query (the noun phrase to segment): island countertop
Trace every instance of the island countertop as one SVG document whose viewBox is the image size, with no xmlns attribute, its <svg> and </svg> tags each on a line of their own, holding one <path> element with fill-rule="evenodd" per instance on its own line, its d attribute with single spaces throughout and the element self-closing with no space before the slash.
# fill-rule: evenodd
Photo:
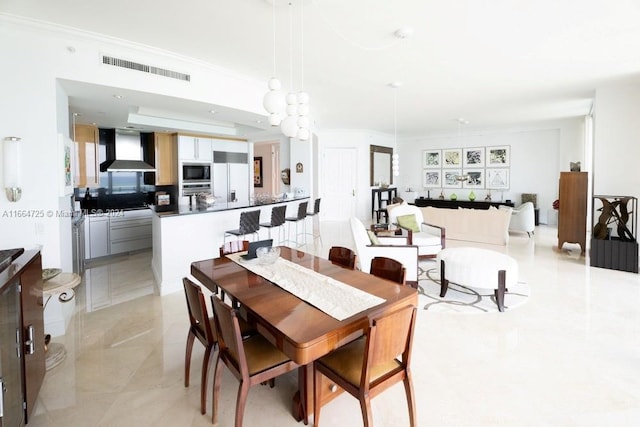
<svg viewBox="0 0 640 427">
<path fill-rule="evenodd" d="M 151 206 L 152 211 L 159 217 L 167 217 L 181 215 L 185 215 L 200 214 L 250 208 L 260 207 L 309 199 L 309 196 L 300 196 L 284 199 L 274 199 L 270 201 L 254 201 L 249 203 L 227 202 L 218 202 L 208 207 L 196 204 L 192 205 L 174 205 L 176 204 L 161 206 Z"/>
</svg>

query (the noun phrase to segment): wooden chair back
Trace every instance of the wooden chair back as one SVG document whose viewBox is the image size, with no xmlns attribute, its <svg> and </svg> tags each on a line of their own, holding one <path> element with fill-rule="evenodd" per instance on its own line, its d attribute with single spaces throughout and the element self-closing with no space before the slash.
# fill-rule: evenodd
<svg viewBox="0 0 640 427">
<path fill-rule="evenodd" d="M 190 323 L 190 327 L 196 337 L 206 346 L 216 342 L 216 336 L 209 320 L 209 316 L 207 307 L 205 303 L 204 295 L 200 287 L 189 279 L 185 277 L 183 280 L 183 285 L 185 292 L 188 312 Z"/>
<path fill-rule="evenodd" d="M 399 284 L 404 284 L 405 282 L 406 269 L 400 262 L 390 258 L 382 257 L 374 257 L 371 262 L 370 273 L 371 274 L 384 279 L 390 280 Z"/>
<path fill-rule="evenodd" d="M 330 261 L 334 263 L 349 269 L 354 270 L 356 263 L 356 256 L 355 252 L 348 248 L 335 246 L 330 248 L 328 258 Z"/>
<path fill-rule="evenodd" d="M 218 337 L 219 356 L 231 362 L 230 367 L 236 377 L 243 378 L 249 377 L 244 349 L 242 345 L 242 337 L 236 311 L 230 306 L 224 303 L 221 299 L 214 295 L 212 295 L 211 299 L 215 318 L 216 330 Z"/>
<path fill-rule="evenodd" d="M 220 257 L 230 254 L 239 252 L 248 251 L 249 245 L 249 240 L 233 240 L 226 243 L 219 248 Z"/>
</svg>

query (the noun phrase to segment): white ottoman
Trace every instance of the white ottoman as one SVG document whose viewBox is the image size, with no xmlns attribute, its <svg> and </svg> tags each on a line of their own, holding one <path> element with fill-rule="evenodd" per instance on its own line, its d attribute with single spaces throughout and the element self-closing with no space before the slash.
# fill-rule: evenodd
<svg viewBox="0 0 640 427">
<path fill-rule="evenodd" d="M 441 287 L 440 297 L 445 297 L 449 282 L 476 288 L 494 289 L 494 293 L 499 311 L 504 312 L 504 293 L 508 287 L 516 284 L 518 279 L 518 267 L 516 262 L 513 258 L 498 252 L 485 249 L 467 247 L 451 248 L 444 249 L 437 254 L 437 261 L 440 265 Z"/>
</svg>

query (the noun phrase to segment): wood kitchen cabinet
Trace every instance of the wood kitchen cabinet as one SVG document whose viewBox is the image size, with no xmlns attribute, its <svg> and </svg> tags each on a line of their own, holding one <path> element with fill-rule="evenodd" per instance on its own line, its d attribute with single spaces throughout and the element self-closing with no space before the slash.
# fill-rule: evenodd
<svg viewBox="0 0 640 427">
<path fill-rule="evenodd" d="M 177 172 L 178 163 L 177 134 L 173 134 L 156 132 L 142 135 L 145 146 L 144 155 L 144 161 L 154 166 L 156 170 L 155 172 L 145 172 L 144 181 L 146 185 L 177 185 L 178 181 L 178 170 Z"/>
<path fill-rule="evenodd" d="M 74 138 L 76 159 L 75 166 L 75 185 L 80 188 L 99 186 L 99 133 L 97 126 L 78 124 L 74 126 Z"/>
<path fill-rule="evenodd" d="M 585 254 L 586 240 L 587 200 L 587 190 L 588 176 L 587 172 L 561 172 L 559 184 L 558 234 L 558 249 L 561 249 L 564 243 L 575 243 L 580 245 L 582 254 Z"/>
<path fill-rule="evenodd" d="M 4 405 L 0 425 L 14 425 L 18 426 L 28 423 L 36 402 L 45 374 L 44 315 L 42 269 L 41 253 L 35 249 L 21 254 L 0 273 L 0 335 L 2 339 L 0 347 L 0 375 Z"/>
</svg>

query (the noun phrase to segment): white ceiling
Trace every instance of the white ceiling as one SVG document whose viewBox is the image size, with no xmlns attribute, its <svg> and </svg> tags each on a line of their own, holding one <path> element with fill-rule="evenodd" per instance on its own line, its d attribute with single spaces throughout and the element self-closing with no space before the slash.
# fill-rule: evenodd
<svg viewBox="0 0 640 427">
<path fill-rule="evenodd" d="M 276 0 L 276 75 L 289 87 L 290 78 L 289 31 L 293 27 L 293 88 L 299 90 L 303 79 L 305 90 L 310 94 L 312 113 L 319 128 L 365 129 L 393 133 L 393 97 L 397 94 L 398 135 L 405 136 L 455 129 L 461 116 L 473 127 L 489 127 L 580 116 L 588 113 L 595 89 L 603 84 L 637 79 L 640 71 L 640 2 L 636 0 L 453 0 L 449 1 L 401 0 L 292 0 L 293 7 L 283 0 Z M 197 58 L 266 81 L 273 75 L 273 33 L 271 0 L 194 0 L 187 2 L 155 0 L 99 0 L 72 1 L 2 0 L 0 11 L 117 37 Z M 179 107 L 187 113 L 191 106 L 172 100 L 146 99 L 159 109 Z M 218 119 L 249 123 L 257 117 L 242 117 L 221 111 Z M 394 31 L 405 26 L 414 27 L 414 36 L 402 40 L 393 36 Z M 74 98 L 78 108 L 96 108 L 96 99 L 87 105 L 80 90 Z M 393 81 L 404 82 L 398 91 L 387 87 Z M 114 113 L 103 108 L 102 120 Z M 304 22 L 301 18 L 301 3 L 304 8 Z M 134 100 L 126 109 L 135 108 Z"/>
</svg>

